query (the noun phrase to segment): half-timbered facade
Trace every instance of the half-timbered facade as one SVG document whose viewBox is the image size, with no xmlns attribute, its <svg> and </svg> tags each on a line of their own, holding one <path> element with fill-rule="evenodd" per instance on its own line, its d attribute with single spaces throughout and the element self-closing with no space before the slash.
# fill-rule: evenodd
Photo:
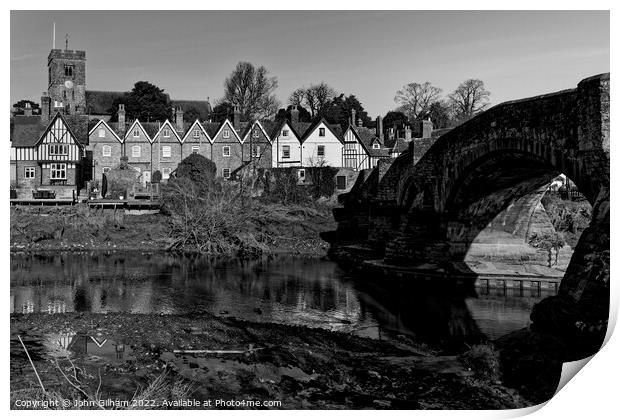
<svg viewBox="0 0 620 420">
<path fill-rule="evenodd" d="M 381 137 L 373 130 L 365 127 L 361 127 L 354 125 L 349 125 L 344 135 L 344 142 L 342 167 L 349 168 L 356 170 L 370 169 L 376 166 L 379 159 L 391 156 L 389 150 L 385 148 Z"/>
<path fill-rule="evenodd" d="M 38 116 L 16 117 L 11 140 L 11 157 L 12 173 L 15 177 L 12 181 L 17 188 L 37 188 L 43 186 L 72 186 L 78 189 L 82 186 L 83 176 L 82 169 L 85 152 L 84 144 L 87 140 L 87 120 L 78 116 L 65 117 L 57 112 L 48 125 L 46 120 Z"/>
</svg>

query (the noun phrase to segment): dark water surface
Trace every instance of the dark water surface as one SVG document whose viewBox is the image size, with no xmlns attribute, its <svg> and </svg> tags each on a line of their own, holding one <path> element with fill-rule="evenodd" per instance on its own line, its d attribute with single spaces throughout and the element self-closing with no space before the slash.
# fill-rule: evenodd
<svg viewBox="0 0 620 420">
<path fill-rule="evenodd" d="M 532 306 L 547 295 L 526 289 L 520 297 L 518 291 L 462 289 L 447 287 L 412 287 L 398 293 L 367 288 L 358 281 L 364 274 L 347 272 L 331 261 L 291 257 L 271 257 L 248 261 L 150 254 L 65 253 L 53 255 L 12 254 L 11 259 L 11 313 L 45 312 L 50 313 L 79 311 L 99 313 L 116 312 L 177 314 L 199 311 L 257 321 L 297 324 L 353 333 L 374 338 L 397 334 L 413 335 L 432 342 L 492 339 L 528 325 Z"/>
</svg>

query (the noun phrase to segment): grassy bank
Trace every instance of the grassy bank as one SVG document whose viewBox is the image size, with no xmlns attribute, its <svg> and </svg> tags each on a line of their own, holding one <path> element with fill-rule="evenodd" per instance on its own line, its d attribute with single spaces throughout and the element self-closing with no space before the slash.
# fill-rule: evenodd
<svg viewBox="0 0 620 420">
<path fill-rule="evenodd" d="M 184 252 L 199 252 L 233 256 L 243 253 L 282 253 L 324 255 L 329 245 L 319 238 L 319 233 L 334 228 L 331 206 L 325 202 L 302 205 L 292 204 L 264 203 L 256 201 L 242 209 L 243 220 L 222 211 L 220 223 L 222 228 L 234 231 L 234 235 L 224 236 L 218 233 L 217 240 L 225 244 L 219 248 L 209 250 L 198 246 L 192 240 L 179 244 L 178 219 L 173 214 L 127 215 L 122 211 L 91 209 L 84 205 L 68 207 L 11 207 L 10 234 L 11 250 L 18 251 L 122 250 L 154 251 L 173 250 Z"/>
</svg>

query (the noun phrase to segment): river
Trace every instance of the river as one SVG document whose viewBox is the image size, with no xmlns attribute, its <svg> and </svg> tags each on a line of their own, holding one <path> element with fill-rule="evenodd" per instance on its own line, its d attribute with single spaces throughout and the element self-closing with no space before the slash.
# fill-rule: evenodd
<svg viewBox="0 0 620 420">
<path fill-rule="evenodd" d="M 494 338 L 529 325 L 529 315 L 534 304 L 547 295 L 536 291 L 491 290 L 417 286 L 409 288 L 403 293 L 380 293 L 359 281 L 363 274 L 346 271 L 331 261 L 298 257 L 267 257 L 251 260 L 225 259 L 141 253 L 65 253 L 47 255 L 11 254 L 11 313 L 41 312 L 46 313 L 68 312 L 178 314 L 205 311 L 217 315 L 261 322 L 289 323 L 351 333 L 372 338 L 393 335 L 416 336 L 432 344 L 472 342 Z"/>
</svg>

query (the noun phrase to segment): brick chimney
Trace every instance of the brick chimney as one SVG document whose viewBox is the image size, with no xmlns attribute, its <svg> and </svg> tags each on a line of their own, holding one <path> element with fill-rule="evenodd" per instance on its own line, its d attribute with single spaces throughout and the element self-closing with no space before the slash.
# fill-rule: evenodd
<svg viewBox="0 0 620 420">
<path fill-rule="evenodd" d="M 356 112 L 354 108 L 352 108 L 351 111 L 351 119 L 350 124 L 355 127 L 356 125 L 357 120 L 356 119 Z"/>
<path fill-rule="evenodd" d="M 299 121 L 299 110 L 297 105 L 293 105 L 291 108 L 291 122 L 294 123 L 298 123 Z"/>
<path fill-rule="evenodd" d="M 24 109 L 24 116 L 32 116 L 33 114 L 33 110 L 31 106 L 30 107 L 30 103 L 26 103 Z"/>
<path fill-rule="evenodd" d="M 427 119 L 429 120 L 423 120 L 421 129 L 422 133 L 422 138 L 428 138 L 432 137 L 433 125 L 433 124 L 430 118 Z"/>
<path fill-rule="evenodd" d="M 234 105 L 233 116 L 233 126 L 235 130 L 239 130 L 241 121 L 241 113 L 238 105 Z"/>
<path fill-rule="evenodd" d="M 408 143 L 409 142 L 412 140 L 412 131 L 410 127 L 409 126 L 405 126 L 405 139 Z"/>
<path fill-rule="evenodd" d="M 362 127 L 363 123 L 361 118 L 358 118 L 357 122 L 357 126 L 360 127 Z"/>
<path fill-rule="evenodd" d="M 181 107 L 177 107 L 175 114 L 175 119 L 176 129 L 178 133 L 183 133 L 184 129 L 183 118 L 183 111 Z"/>
<path fill-rule="evenodd" d="M 44 123 L 45 122 L 49 121 L 51 112 L 51 99 L 46 91 L 42 93 L 41 102 L 41 119 Z"/>
<path fill-rule="evenodd" d="M 122 138 L 123 137 L 124 137 L 126 126 L 126 115 L 125 111 L 124 104 L 119 104 L 118 107 L 118 134 L 120 134 Z"/>
<path fill-rule="evenodd" d="M 376 135 L 382 142 L 384 138 L 383 127 L 382 117 L 381 116 L 377 116 L 376 121 Z"/>
</svg>

